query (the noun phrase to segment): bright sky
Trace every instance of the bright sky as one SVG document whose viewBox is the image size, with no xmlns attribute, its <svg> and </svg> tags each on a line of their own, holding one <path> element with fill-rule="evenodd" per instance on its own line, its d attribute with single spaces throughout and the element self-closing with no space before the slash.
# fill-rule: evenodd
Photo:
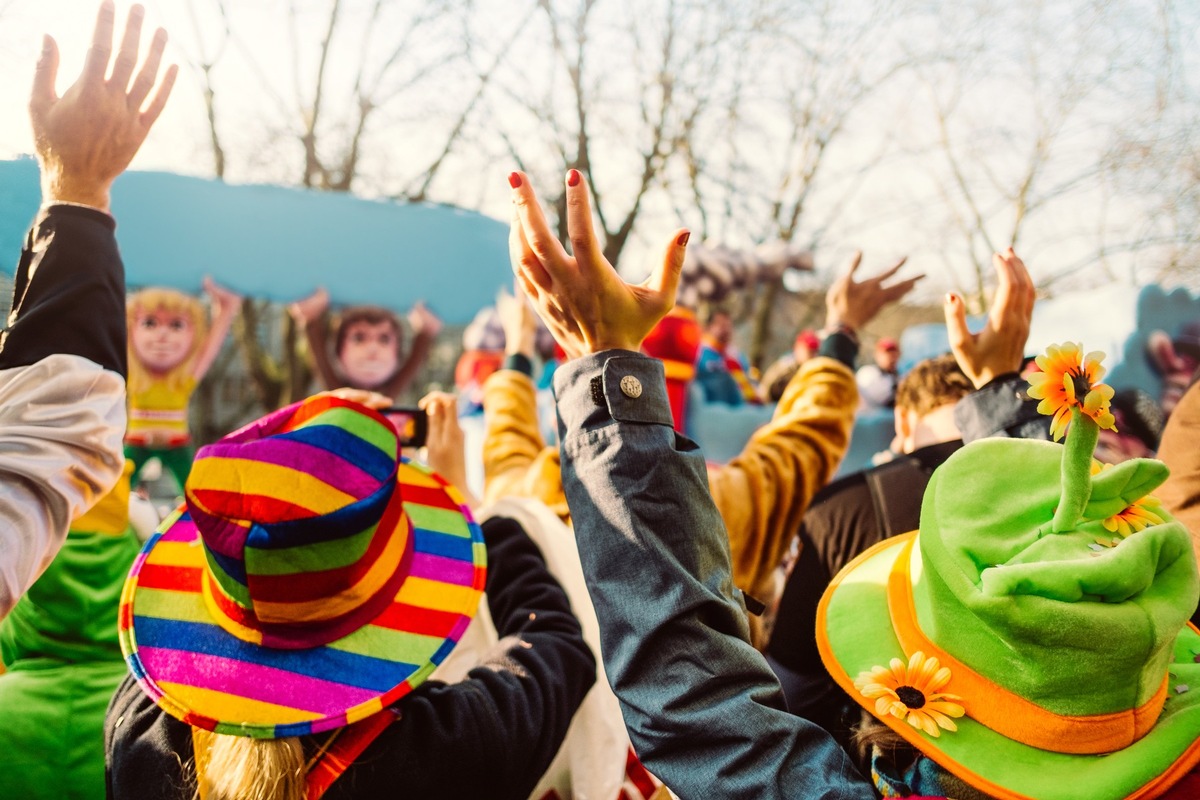
<svg viewBox="0 0 1200 800">
<path fill-rule="evenodd" d="M 930 291 L 963 285 L 970 279 L 961 256 L 965 243 L 951 235 L 946 211 L 935 211 L 945 190 L 935 176 L 946 179 L 944 168 L 930 169 L 928 151 L 937 134 L 927 110 L 928 94 L 904 83 L 863 109 L 826 167 L 833 176 L 853 165 L 849 155 L 879 146 L 887 138 L 898 142 L 886 166 L 865 186 L 853 192 L 845 206 L 830 210 L 854 179 L 852 173 L 830 183 L 834 188 L 813 199 L 813 225 L 834 219 L 818 266 L 841 263 L 849 249 L 863 247 L 877 264 L 910 252 L 912 269 L 933 274 Z M 59 77 L 59 91 L 65 90 L 79 70 L 88 42 L 97 4 L 94 0 L 0 0 L 0 159 L 32 150 L 25 105 L 42 32 L 56 37 L 63 56 Z M 199 50 L 187 0 L 147 0 L 146 38 L 156 25 L 166 27 L 174 36 L 165 57 L 183 68 L 171 102 L 132 168 L 142 170 L 164 170 L 200 175 L 212 174 L 199 79 L 186 65 L 188 54 Z M 1123 198 L 1079 197 L 1031 223 L 1022 240 L 1040 264 L 1068 264 L 1088 253 L 1087 240 L 1099 215 L 1110 215 L 1118 226 L 1132 217 Z M 236 12 L 240 29 L 259 31 L 257 60 L 286 74 L 288 61 L 283 5 L 279 0 L 227 0 Z M 976 76 L 976 90 L 964 102 L 978 106 L 976 117 L 1010 117 L 1019 120 L 1040 110 L 999 79 L 990 90 L 980 91 L 987 81 Z M 504 219 L 507 203 L 502 179 L 512 162 L 501 157 L 477 173 L 454 177 L 480 185 L 459 200 Z M 256 80 L 248 75 L 241 81 L 223 83 L 225 134 L 237 145 L 237 126 L 229 123 L 238 114 L 252 115 L 262 99 Z M 1018 13 L 1012 29 L 988 37 L 988 45 L 1020 59 L 1018 30 L 1022 22 Z M 1086 163 L 1096 145 L 1085 126 L 1063 134 Z M 679 220 L 677 211 L 660 203 L 650 209 L 656 228 L 673 229 Z M 201 27 L 214 42 L 212 0 L 194 0 Z M 476 4 L 482 13 L 495 15 L 500 36 L 511 4 L 491 1 Z M 1117 256 L 1107 267 L 1110 275 L 1127 276 L 1139 265 L 1136 260 Z M 994 130 L 966 138 L 980 158 L 986 158 Z M 954 17 L 943 19 L 939 31 L 914 31 L 915 35 L 954 35 Z M 634 253 L 658 247 L 656 241 L 640 229 Z M 1179 43 L 1197 53 L 1197 30 L 1189 30 Z M 322 32 L 313 24 L 300 33 L 306 41 L 317 42 Z M 325 9 L 326 0 L 298 0 L 302 8 Z M 998 223 L 992 237 L 1004 242 L 1004 223 Z M 118 3 L 118 31 L 129 3 Z M 268 150 L 255 155 L 269 166 L 273 154 Z M 1064 176 L 1073 167 L 1068 157 L 1060 168 Z M 295 180 L 294 174 L 280 172 L 280 180 Z M 1069 52 L 1072 42 L 1064 39 L 1061 52 Z M 287 78 L 273 77 L 286 88 Z M 1139 0 L 1125 0 L 1134 9 Z M 772 152 L 756 154 L 769 159 Z"/>
</svg>

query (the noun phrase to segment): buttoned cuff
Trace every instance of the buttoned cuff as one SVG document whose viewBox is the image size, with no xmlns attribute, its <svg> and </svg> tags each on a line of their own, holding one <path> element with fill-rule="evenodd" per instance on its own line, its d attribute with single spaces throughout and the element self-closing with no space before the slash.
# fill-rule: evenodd
<svg viewBox="0 0 1200 800">
<path fill-rule="evenodd" d="M 568 361 L 555 371 L 553 381 L 558 412 L 561 440 L 571 433 L 601 426 L 614 421 L 672 426 L 673 422 L 668 399 L 662 362 L 644 355 L 624 350 L 609 350 Z"/>
</svg>

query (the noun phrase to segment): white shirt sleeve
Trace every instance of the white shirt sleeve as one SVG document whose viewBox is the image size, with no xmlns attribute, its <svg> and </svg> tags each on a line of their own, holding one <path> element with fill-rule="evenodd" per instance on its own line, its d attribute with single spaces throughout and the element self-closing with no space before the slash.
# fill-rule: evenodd
<svg viewBox="0 0 1200 800">
<path fill-rule="evenodd" d="M 0 618 L 5 617 L 19 598 L 42 573 L 60 549 L 72 520 L 84 513 L 116 484 L 124 463 L 122 443 L 126 420 L 125 381 L 120 375 L 78 355 L 51 355 L 28 366 L 0 370 Z"/>
</svg>

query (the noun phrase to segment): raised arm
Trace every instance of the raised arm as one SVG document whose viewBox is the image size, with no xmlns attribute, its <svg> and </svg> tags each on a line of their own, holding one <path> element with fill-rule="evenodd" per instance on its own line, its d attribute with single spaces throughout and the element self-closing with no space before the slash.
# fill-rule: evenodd
<svg viewBox="0 0 1200 800">
<path fill-rule="evenodd" d="M 320 382 L 327 389 L 335 389 L 343 386 L 344 382 L 337 373 L 329 354 L 328 339 L 328 318 L 329 296 L 328 291 L 321 286 L 311 295 L 290 305 L 288 309 L 292 317 L 304 331 L 310 354 Z"/>
<path fill-rule="evenodd" d="M 983 329 L 978 333 L 971 333 L 967 327 L 964 302 L 957 294 L 946 294 L 944 306 L 951 348 L 958 363 L 977 390 L 960 400 L 955 407 L 955 420 L 965 442 L 992 436 L 1049 439 L 1049 417 L 1038 413 L 1037 402 L 1026 396 L 1027 382 L 1019 375 L 1036 297 L 1035 287 L 1025 265 L 1010 246 L 1005 252 L 993 254 L 993 264 L 997 273 L 997 290 Z"/>
<path fill-rule="evenodd" d="M 210 298 L 213 306 L 212 321 L 207 335 L 193 369 L 193 377 L 198 383 L 204 377 L 219 353 L 241 303 L 242 297 L 234 292 L 215 283 L 211 278 L 206 276 L 203 284 L 205 292 Z"/>
<path fill-rule="evenodd" d="M 125 425 L 126 340 L 123 268 L 114 237 L 115 222 L 108 213 L 111 184 L 130 162 L 167 99 L 176 70 L 170 67 L 145 111 L 141 108 L 155 85 L 167 34 L 157 30 L 144 63 L 130 85 L 137 59 L 143 9 L 133 6 L 109 77 L 115 11 L 111 2 L 102 3 L 82 75 L 60 99 L 55 87 L 59 57 L 55 40 L 46 36 L 35 74 L 30 110 L 42 181 L 42 206 L 22 252 L 14 278 L 14 300 L 7 327 L 0 339 L 0 617 L 4 616 L 55 555 L 73 518 L 83 513 L 116 483 L 123 465 L 121 441 Z"/>
<path fill-rule="evenodd" d="M 673 303 L 688 234 L 682 230 L 672 236 L 659 267 L 642 285 L 627 285 L 603 257 L 593 232 L 587 188 L 578 171 L 567 178 L 568 223 L 575 256 L 568 256 L 550 230 L 525 175 L 512 174 L 514 217 L 510 242 L 514 268 L 538 311 L 572 360 L 556 372 L 564 482 L 589 590 L 599 618 L 605 665 L 637 753 L 647 767 L 682 797 L 763 798 L 872 798 L 874 793 L 824 731 L 785 712 L 778 682 L 748 641 L 744 606 L 733 590 L 726 533 L 708 491 L 703 459 L 696 445 L 673 431 L 661 363 L 636 353 L 641 341 Z"/>
<path fill-rule="evenodd" d="M 558 449 L 546 446 L 539 427 L 536 389 L 533 380 L 533 361 L 535 348 L 536 318 L 523 290 L 517 284 L 514 295 L 502 295 L 497 301 L 498 316 L 504 329 L 506 358 L 503 367 L 487 378 L 483 388 L 485 431 L 483 450 L 485 500 L 490 503 L 509 496 L 534 498 L 544 503 L 565 522 L 569 523 L 569 512 L 562 489 Z"/>
<path fill-rule="evenodd" d="M 888 284 L 905 262 L 904 258 L 879 275 L 859 281 L 854 279 L 863 255 L 856 252 L 847 271 L 834 282 L 827 294 L 826 336 L 817 357 L 805 363 L 789 383 L 770 423 L 755 432 L 740 455 L 726 465 L 710 469 L 710 488 L 729 535 L 735 585 L 765 601 L 774 596 L 773 573 L 797 531 L 814 494 L 831 479 L 847 449 L 858 398 L 852 366 L 858 349 L 856 334 L 885 307 L 907 295 L 923 275 Z"/>
</svg>

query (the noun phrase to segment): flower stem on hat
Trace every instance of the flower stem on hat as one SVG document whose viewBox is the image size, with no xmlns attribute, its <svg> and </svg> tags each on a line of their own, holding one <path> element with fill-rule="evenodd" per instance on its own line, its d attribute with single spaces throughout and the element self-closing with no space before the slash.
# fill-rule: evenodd
<svg viewBox="0 0 1200 800">
<path fill-rule="evenodd" d="M 1095 351 L 1083 356 L 1081 345 L 1069 342 L 1061 345 L 1052 345 L 1034 360 L 1042 372 L 1030 376 L 1029 396 L 1040 400 L 1038 412 L 1052 416 L 1050 430 L 1055 442 L 1066 436 L 1061 471 L 1061 497 L 1053 518 L 1052 531 L 1061 532 L 1075 529 L 1091 496 L 1091 466 L 1100 428 L 1115 430 L 1115 419 L 1109 408 L 1115 390 L 1100 381 L 1106 370 L 1101 364 L 1105 354 Z"/>
<path fill-rule="evenodd" d="M 1061 495 L 1052 523 L 1052 530 L 1057 533 L 1074 530 L 1082 516 L 1092 492 L 1091 467 L 1100 427 L 1078 407 L 1071 407 L 1069 432 L 1066 437 L 1061 465 Z"/>
<path fill-rule="evenodd" d="M 942 666 L 936 657 L 926 657 L 922 651 L 916 651 L 910 658 L 907 664 L 899 658 L 892 658 L 888 667 L 876 666 L 869 671 L 862 673 L 853 681 L 863 696 L 875 700 L 875 714 L 880 717 L 891 715 L 936 738 L 940 735 L 939 728 L 956 732 L 957 727 L 952 718 L 963 717 L 965 710 L 959 696 L 942 692 L 950 680 L 952 671 Z"/>
</svg>

